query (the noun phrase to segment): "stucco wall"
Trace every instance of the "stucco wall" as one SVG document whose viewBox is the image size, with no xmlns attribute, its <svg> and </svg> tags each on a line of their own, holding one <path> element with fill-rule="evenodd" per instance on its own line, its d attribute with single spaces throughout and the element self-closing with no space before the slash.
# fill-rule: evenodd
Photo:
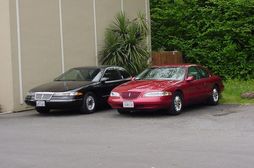
<svg viewBox="0 0 254 168">
<path fill-rule="evenodd" d="M 0 32 L 0 79 L 0 105 L 2 109 L 2 111 L 12 111 L 13 109 L 13 85 L 12 72 L 11 45 L 10 26 L 9 5 L 9 0 L 1 0 L 0 3 L 0 23 L 1 27 Z"/>
<path fill-rule="evenodd" d="M 73 1 L 69 0 L 62 0 L 63 20 L 63 30 L 64 44 L 65 66 L 65 70 L 77 66 L 87 66 L 96 64 L 95 50 L 94 31 L 94 26 L 93 5 L 93 1 L 89 0 L 90 1 L 78 0 Z"/>
<path fill-rule="evenodd" d="M 23 102 L 26 93 L 32 88 L 40 84 L 51 81 L 63 72 L 73 67 L 80 66 L 95 65 L 99 64 L 98 54 L 103 45 L 104 35 L 106 29 L 113 20 L 117 13 L 124 9 L 128 16 L 133 17 L 140 11 L 144 13 L 147 12 L 146 7 L 148 0 L 60 0 L 10 0 L 10 9 L 10 19 L 11 27 L 6 27 L 7 31 L 11 31 L 11 48 L 8 59 L 4 58 L 10 64 L 6 67 L 9 68 L 8 73 L 12 73 L 12 84 L 13 98 L 14 110 L 18 111 L 28 108 Z M 8 0 L 4 0 L 6 8 Z M 20 34 L 18 34 L 18 28 L 20 28 Z M 17 1 L 19 5 L 16 9 Z M 20 36 L 20 41 L 18 40 Z"/>
</svg>

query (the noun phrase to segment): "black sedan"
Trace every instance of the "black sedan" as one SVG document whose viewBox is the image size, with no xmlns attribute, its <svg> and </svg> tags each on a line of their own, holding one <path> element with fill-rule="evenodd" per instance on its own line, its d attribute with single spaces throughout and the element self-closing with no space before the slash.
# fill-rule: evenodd
<svg viewBox="0 0 254 168">
<path fill-rule="evenodd" d="M 98 67 L 79 67 L 71 69 L 64 73 L 58 77 L 52 82 L 45 84 L 39 86 L 30 90 L 27 95 L 25 101 L 27 105 L 35 106 L 36 110 L 40 113 L 48 113 L 52 109 L 74 108 L 78 108 L 83 113 L 91 113 L 95 111 L 98 104 L 101 103 L 105 103 L 112 89 L 121 84 L 130 80 L 131 80 L 131 76 L 124 68 L 115 66 L 102 66 Z"/>
</svg>

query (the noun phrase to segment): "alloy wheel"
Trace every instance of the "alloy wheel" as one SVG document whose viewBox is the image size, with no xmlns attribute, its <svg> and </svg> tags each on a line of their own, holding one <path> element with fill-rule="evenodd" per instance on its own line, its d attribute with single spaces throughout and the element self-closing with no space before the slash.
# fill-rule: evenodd
<svg viewBox="0 0 254 168">
<path fill-rule="evenodd" d="M 212 95 L 213 99 L 214 102 L 218 102 L 219 98 L 219 94 L 217 89 L 215 88 L 214 87 Z"/>
<path fill-rule="evenodd" d="M 94 110 L 95 106 L 95 100 L 93 96 L 88 96 L 86 100 L 86 105 L 88 110 L 90 111 Z"/>
<path fill-rule="evenodd" d="M 181 97 L 177 95 L 176 97 L 175 95 L 174 102 L 174 107 L 176 112 L 177 112 L 181 111 L 182 107 L 182 102 Z"/>
</svg>

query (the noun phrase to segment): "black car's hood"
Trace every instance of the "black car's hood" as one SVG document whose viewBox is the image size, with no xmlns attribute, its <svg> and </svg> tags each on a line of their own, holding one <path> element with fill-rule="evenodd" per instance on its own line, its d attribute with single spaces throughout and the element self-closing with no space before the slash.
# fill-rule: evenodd
<svg viewBox="0 0 254 168">
<path fill-rule="evenodd" d="M 34 92 L 63 92 L 78 89 L 89 85 L 90 84 L 94 83 L 95 82 L 87 81 L 52 81 L 54 82 L 47 83 L 34 88 L 29 91 Z"/>
</svg>

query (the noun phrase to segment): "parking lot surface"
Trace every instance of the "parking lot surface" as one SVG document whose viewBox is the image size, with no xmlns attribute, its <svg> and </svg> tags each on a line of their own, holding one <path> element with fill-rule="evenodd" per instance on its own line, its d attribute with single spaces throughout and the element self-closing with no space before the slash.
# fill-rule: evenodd
<svg viewBox="0 0 254 168">
<path fill-rule="evenodd" d="M 93 114 L 87 115 L 80 114 L 73 111 L 57 112 L 47 115 L 39 115 L 35 111 L 7 114 L 0 114 L 0 168 L 253 168 L 254 164 L 254 106 L 226 105 L 219 105 L 217 106 L 204 106 L 190 107 L 184 110 L 184 113 L 178 116 L 169 116 L 162 113 L 141 113 L 124 116 L 111 109 L 102 110 Z"/>
</svg>

